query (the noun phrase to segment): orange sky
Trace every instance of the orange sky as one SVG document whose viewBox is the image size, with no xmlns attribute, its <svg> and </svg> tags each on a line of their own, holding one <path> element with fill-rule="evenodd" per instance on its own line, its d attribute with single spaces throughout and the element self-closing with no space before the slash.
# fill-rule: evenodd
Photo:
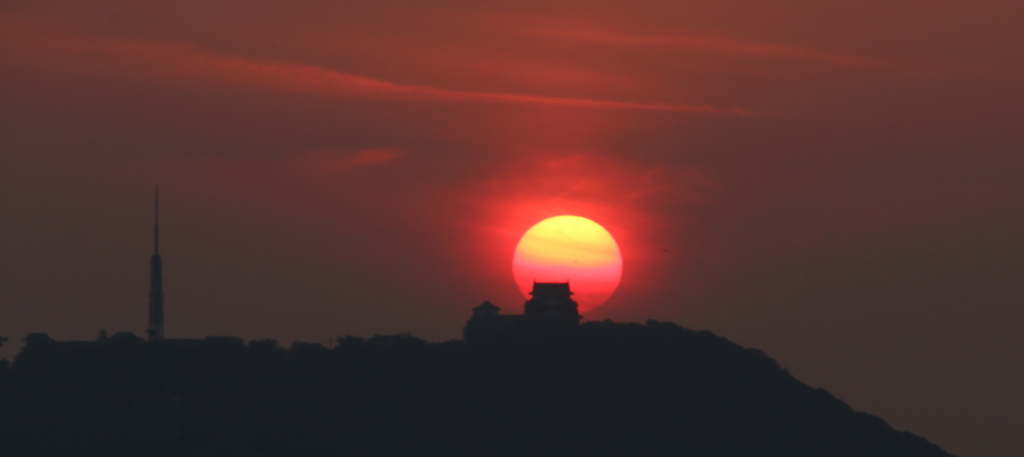
<svg viewBox="0 0 1024 457">
<path fill-rule="evenodd" d="M 509 267 L 515 245 L 528 227 L 547 217 L 569 213 L 600 220 L 615 236 L 623 253 L 623 281 L 612 299 L 588 319 L 670 320 L 764 350 L 801 379 L 964 457 L 1014 455 L 1023 447 L 1023 332 L 1024 125 L 1024 5 L 1009 1 L 590 1 L 586 2 L 230 1 L 177 2 L 12 0 L 0 5 L 0 334 L 16 340 L 35 330 L 63 339 L 90 339 L 101 329 L 141 331 L 145 322 L 152 184 L 161 183 L 168 336 L 193 337 L 221 334 L 323 342 L 342 334 L 411 333 L 434 341 L 458 337 L 471 308 L 487 298 L 510 313 L 523 306 Z"/>
</svg>

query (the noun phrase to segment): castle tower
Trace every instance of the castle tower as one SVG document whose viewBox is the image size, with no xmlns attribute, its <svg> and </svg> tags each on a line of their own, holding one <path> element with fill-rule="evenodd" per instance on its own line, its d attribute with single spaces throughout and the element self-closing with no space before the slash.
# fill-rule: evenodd
<svg viewBox="0 0 1024 457">
<path fill-rule="evenodd" d="M 154 253 L 151 258 L 151 281 L 149 297 L 149 319 L 147 332 L 149 341 L 162 339 L 164 335 L 164 316 L 163 304 L 164 300 L 162 288 L 162 262 L 159 252 L 159 203 L 158 188 L 155 189 L 155 200 L 154 249 Z"/>
<path fill-rule="evenodd" d="M 578 312 L 578 304 L 570 297 L 574 294 L 570 291 L 569 283 L 548 283 L 534 282 L 531 294 L 532 298 L 525 303 L 524 310 L 524 316 L 541 316 L 573 319 L 578 322 L 581 317 Z"/>
</svg>

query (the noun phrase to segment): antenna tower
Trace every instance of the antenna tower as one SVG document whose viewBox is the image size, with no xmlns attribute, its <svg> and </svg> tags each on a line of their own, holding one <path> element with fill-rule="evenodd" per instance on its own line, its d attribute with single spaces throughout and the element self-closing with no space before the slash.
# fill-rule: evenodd
<svg viewBox="0 0 1024 457">
<path fill-rule="evenodd" d="M 154 197 L 155 210 L 154 217 L 154 253 L 151 258 L 151 281 L 149 297 L 149 319 L 147 332 L 149 341 L 162 339 L 164 335 L 164 312 L 163 308 L 164 300 L 162 286 L 162 262 L 159 252 L 159 190 L 156 186 Z"/>
</svg>

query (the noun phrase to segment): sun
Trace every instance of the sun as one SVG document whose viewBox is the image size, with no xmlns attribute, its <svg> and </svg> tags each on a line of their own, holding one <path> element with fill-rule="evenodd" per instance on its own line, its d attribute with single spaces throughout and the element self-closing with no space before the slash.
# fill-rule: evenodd
<svg viewBox="0 0 1024 457">
<path fill-rule="evenodd" d="M 569 282 L 580 312 L 587 312 L 601 305 L 613 294 L 620 282 L 622 271 L 622 258 L 617 242 L 606 229 L 592 220 L 580 216 L 563 215 L 546 219 L 531 227 L 520 239 L 513 257 L 513 275 L 520 291 L 528 298 L 534 282 Z"/>
</svg>

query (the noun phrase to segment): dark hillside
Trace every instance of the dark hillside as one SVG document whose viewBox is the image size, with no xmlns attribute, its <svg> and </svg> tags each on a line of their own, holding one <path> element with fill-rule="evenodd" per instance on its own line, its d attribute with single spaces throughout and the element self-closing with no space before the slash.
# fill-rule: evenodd
<svg viewBox="0 0 1024 457">
<path fill-rule="evenodd" d="M 505 335 L 487 340 L 428 343 L 409 336 L 340 339 L 334 348 L 298 343 L 286 350 L 267 340 L 244 344 L 238 339 L 166 340 L 152 345 L 124 333 L 96 343 L 58 342 L 33 334 L 11 368 L 0 369 L 0 453 L 6 456 L 51 455 L 252 455 L 275 456 L 362 455 L 573 456 L 872 456 L 949 456 L 936 446 L 909 433 L 895 431 L 877 417 L 854 411 L 825 391 L 804 386 L 759 350 L 745 349 L 711 333 L 690 331 L 669 323 L 622 324 L 587 323 L 572 332 L 546 336 Z"/>
</svg>

